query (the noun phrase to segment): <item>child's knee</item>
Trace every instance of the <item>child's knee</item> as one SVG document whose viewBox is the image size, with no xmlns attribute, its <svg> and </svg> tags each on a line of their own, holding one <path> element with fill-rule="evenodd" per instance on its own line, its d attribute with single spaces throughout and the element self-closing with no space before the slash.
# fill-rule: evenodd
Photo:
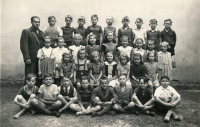
<svg viewBox="0 0 200 127">
<path fill-rule="evenodd" d="M 38 100 L 34 98 L 30 100 L 30 104 L 34 106 L 38 104 Z"/>
<path fill-rule="evenodd" d="M 99 97 L 95 97 L 94 100 L 98 102 L 100 101 Z"/>
<path fill-rule="evenodd" d="M 54 104 L 58 106 L 61 106 L 62 104 L 62 102 L 58 100 L 54 103 Z"/>
<path fill-rule="evenodd" d="M 63 96 L 59 94 L 57 97 L 57 99 L 63 98 Z"/>
<path fill-rule="evenodd" d="M 20 102 L 22 102 L 24 100 L 23 95 L 22 97 L 21 95 L 17 97 L 17 101 Z"/>
<path fill-rule="evenodd" d="M 76 106 L 75 104 L 72 104 L 68 107 L 70 107 L 70 109 L 74 110 Z"/>
<path fill-rule="evenodd" d="M 133 101 L 136 101 L 137 99 L 137 98 L 134 94 L 132 97 Z"/>
<path fill-rule="evenodd" d="M 37 98 L 36 97 L 36 95 L 35 94 L 31 94 L 29 99 Z"/>
<path fill-rule="evenodd" d="M 130 102 L 128 105 L 129 108 L 133 108 L 135 105 L 135 103 L 134 102 Z"/>
</svg>

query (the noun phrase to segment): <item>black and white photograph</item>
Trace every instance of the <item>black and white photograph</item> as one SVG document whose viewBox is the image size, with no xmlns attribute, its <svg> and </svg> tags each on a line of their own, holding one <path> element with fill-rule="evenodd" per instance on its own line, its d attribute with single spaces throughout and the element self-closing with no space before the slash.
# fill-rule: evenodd
<svg viewBox="0 0 200 127">
<path fill-rule="evenodd" d="M 198 31 L 200 28 L 200 0 L 170 0 L 166 1 L 162 0 L 120 0 L 24 0 L 1 0 L 1 22 L 0 27 L 1 31 L 0 76 L 0 127 L 175 127 L 200 127 L 200 44 L 199 46 L 200 34 Z"/>
</svg>

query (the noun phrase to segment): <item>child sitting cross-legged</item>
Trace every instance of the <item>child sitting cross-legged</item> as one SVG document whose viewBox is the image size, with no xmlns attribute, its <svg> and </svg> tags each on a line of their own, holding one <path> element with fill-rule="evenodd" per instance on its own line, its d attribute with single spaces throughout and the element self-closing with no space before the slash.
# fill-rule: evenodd
<svg viewBox="0 0 200 127">
<path fill-rule="evenodd" d="M 148 79 L 144 79 L 142 77 L 139 81 L 139 87 L 136 88 L 132 97 L 133 102 L 135 102 L 135 107 L 136 105 L 137 109 L 143 112 L 148 115 L 153 116 L 155 116 L 155 112 L 151 112 L 150 110 L 154 107 L 154 102 L 155 102 L 152 91 L 147 87 L 148 85 Z M 139 113 L 140 112 L 136 111 L 136 114 L 139 115 Z"/>
<path fill-rule="evenodd" d="M 81 86 L 77 88 L 78 103 L 76 104 L 72 104 L 71 103 L 70 108 L 78 113 L 76 113 L 77 117 L 78 115 L 89 114 L 95 111 L 97 111 L 101 109 L 102 108 L 98 105 L 94 107 L 91 104 L 91 98 L 93 89 L 89 83 L 89 77 L 85 76 L 82 76 L 81 79 Z"/>
<path fill-rule="evenodd" d="M 160 82 L 161 86 L 157 88 L 154 95 L 156 103 L 157 108 L 162 111 L 166 111 L 167 109 L 167 114 L 165 116 L 164 120 L 165 122 L 169 122 L 171 115 L 173 116 L 174 120 L 181 121 L 182 119 L 181 117 L 176 114 L 174 110 L 175 110 L 176 106 L 180 103 L 181 99 L 181 97 L 173 87 L 169 86 L 170 84 L 170 80 L 168 76 L 162 76 Z"/>
<path fill-rule="evenodd" d="M 72 83 L 69 77 L 66 77 L 64 76 L 62 81 L 62 85 L 58 88 L 60 93 L 57 98 L 59 100 L 64 104 L 64 105 L 65 106 L 60 109 L 59 110 L 57 116 L 60 117 L 63 111 L 70 107 L 70 105 L 76 102 L 77 102 L 77 93 L 75 88 L 74 88 Z"/>
<path fill-rule="evenodd" d="M 92 115 L 93 117 L 102 115 L 106 113 L 111 114 L 109 115 L 113 115 L 116 113 L 113 111 L 109 111 L 113 105 L 114 104 L 115 104 L 117 100 L 117 96 L 114 92 L 113 88 L 108 86 L 109 82 L 107 77 L 102 77 L 100 80 L 100 85 L 96 88 L 93 90 L 92 98 L 91 96 L 92 101 L 91 99 L 93 105 L 95 106 L 99 105 L 100 106 L 102 110 L 101 110 L 97 112 L 96 111 L 92 113 Z"/>
</svg>

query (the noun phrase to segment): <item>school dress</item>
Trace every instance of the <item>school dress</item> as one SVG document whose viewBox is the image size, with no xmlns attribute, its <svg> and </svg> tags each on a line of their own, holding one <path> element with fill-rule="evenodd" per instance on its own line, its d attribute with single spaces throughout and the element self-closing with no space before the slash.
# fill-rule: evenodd
<svg viewBox="0 0 200 127">
<path fill-rule="evenodd" d="M 71 61 L 67 63 L 62 62 L 60 65 L 61 68 L 63 72 L 63 76 L 68 77 L 70 77 L 71 73 L 71 69 L 76 69 L 75 64 L 75 63 Z M 72 79 L 73 79 L 73 78 L 72 77 Z"/>
<path fill-rule="evenodd" d="M 103 63 L 99 61 L 100 62 L 95 63 L 93 62 L 89 64 L 89 70 L 92 70 L 92 74 L 95 79 L 97 79 L 100 75 L 100 73 L 103 69 Z M 99 80 L 96 84 L 95 82 L 91 77 L 90 81 L 91 85 L 97 87 L 95 86 L 99 86 Z"/>
<path fill-rule="evenodd" d="M 171 57 L 171 53 L 169 52 L 164 52 L 166 53 L 162 52 L 158 52 L 158 59 L 159 73 L 159 78 L 160 80 L 161 76 L 168 76 L 171 81 L 172 79 L 172 70 Z"/>
<path fill-rule="evenodd" d="M 90 62 L 88 61 L 90 60 L 85 59 L 84 63 L 82 64 L 81 65 L 79 60 L 77 60 L 76 67 L 76 82 L 80 82 L 82 76 L 89 76 L 88 67 Z"/>
<path fill-rule="evenodd" d="M 27 93 L 28 86 L 26 84 L 25 86 L 21 87 L 17 94 L 18 95 L 22 95 L 25 100 L 28 101 L 29 99 L 31 94 L 39 95 L 38 94 L 38 90 L 40 89 L 36 86 L 33 86 L 31 93 Z"/>
<path fill-rule="evenodd" d="M 112 63 L 108 63 L 107 61 L 105 62 L 104 63 L 104 75 L 108 77 L 109 79 L 117 75 L 117 63 L 113 61 Z M 115 79 L 109 82 L 109 86 L 115 87 L 116 85 L 116 80 L 118 79 Z"/>
<path fill-rule="evenodd" d="M 50 46 L 50 48 L 46 48 L 44 47 L 38 51 L 38 58 L 42 59 L 41 60 L 40 65 L 41 72 L 41 76 L 38 78 L 43 79 L 44 79 L 44 76 L 48 74 L 52 74 L 53 76 L 54 62 L 54 57 L 53 50 Z"/>
</svg>

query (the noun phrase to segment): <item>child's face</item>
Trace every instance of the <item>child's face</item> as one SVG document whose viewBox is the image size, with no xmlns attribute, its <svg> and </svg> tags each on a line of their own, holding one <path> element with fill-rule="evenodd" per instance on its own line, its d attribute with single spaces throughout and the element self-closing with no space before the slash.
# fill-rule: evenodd
<svg viewBox="0 0 200 127">
<path fill-rule="evenodd" d="M 108 52 L 107 57 L 108 62 L 112 62 L 113 60 L 113 55 L 109 53 Z"/>
<path fill-rule="evenodd" d="M 148 85 L 148 83 L 146 81 L 145 83 L 143 79 L 141 79 L 139 83 L 139 86 L 143 89 L 145 89 Z"/>
<path fill-rule="evenodd" d="M 95 36 L 91 36 L 89 37 L 90 43 L 91 44 L 93 45 L 96 44 L 96 40 Z"/>
<path fill-rule="evenodd" d="M 106 18 L 106 22 L 108 25 L 112 25 L 113 22 L 113 18 L 112 17 L 108 17 Z"/>
<path fill-rule="evenodd" d="M 70 79 L 65 77 L 63 77 L 63 86 L 68 87 L 71 83 Z"/>
<path fill-rule="evenodd" d="M 73 21 L 69 18 L 67 18 L 65 19 L 66 25 L 66 26 L 70 26 L 72 22 Z"/>
<path fill-rule="evenodd" d="M 82 27 L 85 23 L 85 21 L 81 19 L 79 19 L 78 22 L 79 26 L 81 26 Z"/>
<path fill-rule="evenodd" d="M 150 22 L 149 26 L 150 26 L 152 30 L 155 30 L 157 25 L 157 23 L 155 22 Z"/>
<path fill-rule="evenodd" d="M 113 41 L 113 34 L 112 33 L 108 33 L 107 36 L 108 41 L 111 42 Z"/>
<path fill-rule="evenodd" d="M 58 47 L 61 48 L 64 46 L 64 40 L 59 40 L 58 43 Z"/>
<path fill-rule="evenodd" d="M 102 89 L 106 89 L 108 86 L 108 81 L 106 80 L 101 80 L 100 83 Z"/>
<path fill-rule="evenodd" d="M 26 83 L 29 88 L 31 88 L 35 85 L 36 81 L 36 79 L 37 78 L 33 77 L 29 80 L 26 80 Z"/>
<path fill-rule="evenodd" d="M 143 40 L 138 40 L 135 42 L 137 49 L 141 49 L 143 44 L 142 41 Z"/>
<path fill-rule="evenodd" d="M 81 59 L 84 59 L 86 56 L 85 50 L 84 52 L 83 50 L 79 52 L 79 55 Z"/>
<path fill-rule="evenodd" d="M 165 21 L 164 24 L 165 28 L 168 29 L 171 27 L 171 21 Z"/>
<path fill-rule="evenodd" d="M 161 46 L 161 50 L 164 52 L 168 51 L 167 50 L 167 46 Z"/>
<path fill-rule="evenodd" d="M 128 24 L 131 22 L 129 20 L 125 19 L 122 21 L 124 27 L 128 27 Z"/>
<path fill-rule="evenodd" d="M 128 43 L 128 39 L 123 39 L 122 42 L 122 46 L 125 47 L 127 46 L 129 42 Z"/>
<path fill-rule="evenodd" d="M 94 55 L 93 57 L 93 61 L 96 62 L 98 62 L 99 58 L 99 56 L 98 55 Z"/>
<path fill-rule="evenodd" d="M 141 27 L 143 23 L 139 20 L 137 19 L 135 23 L 137 27 L 137 28 L 141 28 Z"/>
<path fill-rule="evenodd" d="M 53 17 L 52 19 L 49 19 L 48 22 L 51 27 L 55 26 L 56 21 Z"/>
<path fill-rule="evenodd" d="M 89 85 L 89 84 L 88 80 L 82 80 L 82 83 L 81 84 L 84 89 L 87 89 Z"/>
<path fill-rule="evenodd" d="M 80 45 L 81 39 L 80 37 L 76 37 L 75 39 L 74 37 L 74 41 L 75 45 L 78 45 L 76 46 Z"/>
<path fill-rule="evenodd" d="M 94 17 L 91 19 L 92 25 L 97 25 L 98 19 Z"/>
<path fill-rule="evenodd" d="M 71 57 L 69 56 L 71 55 L 65 55 L 64 57 L 64 61 L 67 62 L 69 61 Z"/>
<path fill-rule="evenodd" d="M 168 79 L 164 78 L 161 80 L 161 84 L 163 88 L 167 88 L 168 87 L 170 83 Z"/>
<path fill-rule="evenodd" d="M 120 84 L 122 85 L 126 85 L 126 78 L 123 74 L 123 76 L 120 76 L 119 79 L 118 79 Z"/>
<path fill-rule="evenodd" d="M 52 77 L 47 77 L 44 79 L 44 83 L 46 86 L 50 86 L 53 82 L 54 81 Z"/>
<path fill-rule="evenodd" d="M 127 63 L 127 59 L 124 57 L 122 57 L 121 60 L 121 64 L 124 65 Z"/>
<path fill-rule="evenodd" d="M 151 50 L 153 50 L 155 47 L 153 43 L 149 43 L 148 45 L 148 49 Z"/>
<path fill-rule="evenodd" d="M 153 53 L 150 53 L 148 57 L 151 62 L 154 61 L 155 61 L 155 57 Z"/>
<path fill-rule="evenodd" d="M 140 57 L 134 57 L 134 63 L 138 65 L 139 65 L 141 61 Z"/>
<path fill-rule="evenodd" d="M 45 39 L 45 40 L 44 44 L 46 48 L 49 48 L 51 44 L 51 40 L 49 39 Z"/>
</svg>

